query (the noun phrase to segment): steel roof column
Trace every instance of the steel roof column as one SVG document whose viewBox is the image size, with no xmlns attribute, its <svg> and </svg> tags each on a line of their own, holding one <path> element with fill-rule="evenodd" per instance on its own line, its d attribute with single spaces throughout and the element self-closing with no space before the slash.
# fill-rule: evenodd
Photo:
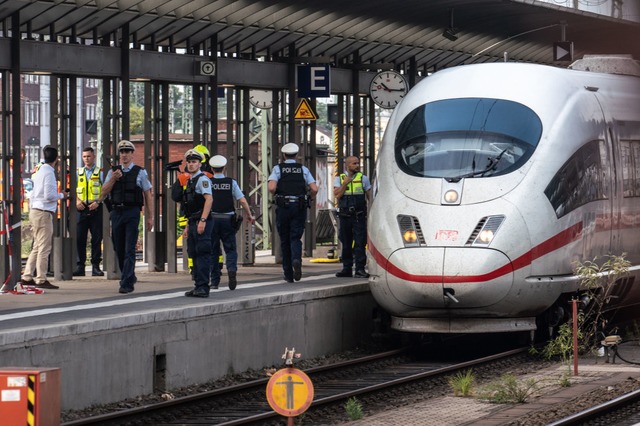
<svg viewBox="0 0 640 426">
<path fill-rule="evenodd" d="M 282 124 L 285 106 L 285 91 L 275 90 L 273 92 L 272 125 L 270 143 L 270 154 L 269 158 L 271 166 L 267 179 L 273 167 L 279 163 L 280 153 L 280 135 L 283 134 Z M 278 233 L 276 229 L 275 216 L 275 208 L 272 207 L 267 210 L 263 210 L 262 214 L 269 216 L 263 219 L 263 225 L 273 231 L 270 236 L 269 242 L 271 245 L 271 251 L 275 258 L 276 263 L 281 263 L 282 257 L 280 246 L 280 241 Z M 269 206 L 273 206 L 273 203 L 269 203 Z M 271 197 L 270 192 L 267 196 Z"/>
<path fill-rule="evenodd" d="M 167 242 L 168 220 L 163 216 L 167 214 L 169 199 L 167 195 L 167 187 L 163 184 L 169 180 L 168 174 L 173 172 L 165 170 L 165 166 L 168 161 L 169 153 L 169 83 L 165 82 L 144 83 L 150 87 L 144 92 L 150 96 L 145 96 L 145 137 L 144 145 L 145 159 L 144 167 L 150 174 L 153 187 L 154 211 L 154 227 L 152 231 L 146 230 L 145 235 L 144 255 L 148 263 L 148 271 L 153 272 L 164 271 L 167 260 L 168 246 Z M 175 245 L 174 243 L 171 258 L 173 262 L 176 258 Z M 150 95 L 152 83 L 153 85 L 153 95 Z M 146 124 L 153 122 L 153 128 Z M 177 269 L 177 265 L 173 265 L 172 269 Z M 151 114 L 153 108 L 153 120 Z"/>
<path fill-rule="evenodd" d="M 345 138 L 345 115 L 344 111 L 345 107 L 345 100 L 344 95 L 339 94 L 338 97 L 338 104 L 337 111 L 338 109 L 337 125 L 336 123 L 337 131 L 337 146 L 338 148 L 336 153 L 337 159 L 337 164 L 336 175 L 341 174 L 344 169 Z"/>
<path fill-rule="evenodd" d="M 360 58 L 357 50 L 353 55 L 352 84 L 351 92 L 352 104 L 352 111 L 353 125 L 352 138 L 351 151 L 346 154 L 349 155 L 353 155 L 361 158 L 362 147 L 361 112 L 361 106 L 359 94 L 359 86 L 360 80 L 359 78 Z"/>
<path fill-rule="evenodd" d="M 77 79 L 73 78 L 56 78 L 57 85 L 52 87 L 59 92 L 59 98 L 56 107 L 60 112 L 58 120 L 59 130 L 55 138 L 50 139 L 53 146 L 57 146 L 59 153 L 60 165 L 57 171 L 60 189 L 70 189 L 75 182 L 75 175 L 72 183 L 70 179 L 71 170 L 76 170 L 75 155 L 71 155 L 77 144 L 77 135 L 75 131 L 77 123 Z M 76 235 L 76 218 L 75 207 L 70 207 L 75 211 L 70 215 L 69 206 L 73 203 L 61 200 L 58 204 L 59 209 L 54 229 L 53 248 L 51 261 L 54 277 L 58 280 L 71 280 L 74 267 L 77 259 L 73 242 Z"/>
<path fill-rule="evenodd" d="M 373 176 L 374 169 L 376 160 L 375 156 L 376 150 L 376 113 L 375 104 L 369 96 L 365 101 L 366 109 L 366 115 L 368 118 L 367 130 L 368 128 L 367 136 L 363 145 L 364 149 L 363 168 L 363 173 L 369 177 Z"/>
<path fill-rule="evenodd" d="M 103 167 L 115 166 L 117 157 L 116 153 L 117 139 L 119 134 L 118 111 L 119 105 L 118 101 L 119 97 L 119 84 L 117 79 L 112 79 L 104 78 L 102 81 L 102 97 L 101 134 L 100 138 L 103 149 Z M 111 238 L 103 238 L 103 269 L 106 273 L 106 278 L 109 280 L 119 279 L 120 275 L 116 260 L 116 256 Z M 109 213 L 105 207 L 103 210 L 103 235 L 106 236 L 110 235 L 110 220 Z M 107 41 L 103 39 L 103 43 Z"/>
<path fill-rule="evenodd" d="M 237 180 L 247 200 L 250 204 L 252 190 L 250 177 L 251 167 L 251 156 L 250 151 L 251 135 L 250 128 L 252 121 L 251 106 L 249 102 L 249 88 L 238 90 L 241 99 L 240 108 L 240 116 L 238 121 L 239 127 L 239 135 L 240 139 L 237 145 L 237 157 L 238 161 Z M 242 265 L 253 265 L 255 260 L 255 248 L 254 239 L 251 234 L 252 230 L 251 225 L 247 225 L 246 220 L 242 222 L 241 228 L 236 235 L 238 252 L 238 263 Z M 243 216 L 242 208 L 239 213 Z"/>
<path fill-rule="evenodd" d="M 20 64 L 20 16 L 19 11 L 11 15 L 11 48 L 10 59 L 11 69 L 10 73 L 2 72 L 2 131 L 2 135 L 0 139 L 2 143 L 2 169 L 4 176 L 8 176 L 7 172 L 11 169 L 12 179 L 3 179 L 1 191 L 2 199 L 6 201 L 2 207 L 3 222 L 0 226 L 12 225 L 21 223 L 21 210 L 20 206 L 22 179 L 19 161 L 13 161 L 13 167 L 11 167 L 11 153 L 21 152 L 21 124 L 22 118 L 20 105 L 21 91 Z M 0 267 L 1 279 L 7 283 L 1 287 L 5 289 L 13 289 L 20 278 L 21 268 L 21 227 L 19 226 L 11 231 L 11 239 L 8 234 L 1 241 L 3 263 Z M 11 184 L 14 188 L 9 195 Z M 7 33 L 6 23 L 3 30 Z M 12 256 L 8 256 L 11 251 Z"/>
<path fill-rule="evenodd" d="M 312 120 L 309 124 L 306 120 L 304 123 L 304 131 L 305 139 L 308 139 L 306 144 L 307 148 L 305 151 L 305 161 L 312 175 L 317 179 L 316 172 L 317 168 L 316 133 L 316 121 Z M 307 223 L 305 227 L 304 242 L 304 256 L 313 257 L 313 251 L 316 246 L 316 237 L 315 233 L 316 225 L 316 216 L 315 199 L 308 212 Z M 310 101 L 310 105 L 314 111 L 317 111 L 317 102 L 315 98 L 311 98 Z"/>
</svg>

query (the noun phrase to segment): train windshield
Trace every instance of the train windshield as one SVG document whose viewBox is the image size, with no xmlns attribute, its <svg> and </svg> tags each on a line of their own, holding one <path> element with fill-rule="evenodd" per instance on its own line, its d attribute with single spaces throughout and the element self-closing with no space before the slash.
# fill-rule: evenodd
<svg viewBox="0 0 640 426">
<path fill-rule="evenodd" d="M 402 170 L 413 176 L 444 178 L 453 181 L 465 178 L 473 178 L 503 175 L 511 172 L 522 166 L 532 154 L 539 141 L 542 131 L 541 120 L 530 108 L 512 101 L 482 98 L 467 98 L 436 101 L 419 107 L 410 113 L 401 123 L 395 141 L 396 160 Z"/>
</svg>

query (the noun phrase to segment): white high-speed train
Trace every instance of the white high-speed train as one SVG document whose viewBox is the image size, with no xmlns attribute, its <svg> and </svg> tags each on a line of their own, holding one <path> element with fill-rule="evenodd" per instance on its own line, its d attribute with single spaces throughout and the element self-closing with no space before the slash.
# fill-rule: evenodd
<svg viewBox="0 0 640 426">
<path fill-rule="evenodd" d="M 374 299 L 391 315 L 392 329 L 424 333 L 479 333 L 529 331 L 556 324 L 570 307 L 568 301 L 580 291 L 580 283 L 574 272 L 575 262 L 625 253 L 632 266 L 629 278 L 617 289 L 619 306 L 640 308 L 640 267 L 640 63 L 629 57 L 586 57 L 565 69 L 533 64 L 499 63 L 462 66 L 437 72 L 417 84 L 394 110 L 381 144 L 374 177 L 374 198 L 368 217 L 368 252 L 369 282 Z"/>
</svg>

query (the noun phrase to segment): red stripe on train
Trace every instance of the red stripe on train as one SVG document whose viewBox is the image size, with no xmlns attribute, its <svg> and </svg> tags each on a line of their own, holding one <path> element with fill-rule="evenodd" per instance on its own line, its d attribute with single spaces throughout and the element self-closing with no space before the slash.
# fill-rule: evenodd
<svg viewBox="0 0 640 426">
<path fill-rule="evenodd" d="M 507 274 L 524 267 L 530 265 L 532 261 L 560 248 L 580 238 L 582 233 L 583 225 L 581 221 L 541 243 L 513 261 L 485 274 L 477 275 L 460 276 L 420 275 L 410 273 L 401 269 L 392 263 L 376 248 L 371 239 L 369 239 L 368 244 L 369 251 L 377 263 L 385 270 L 389 273 L 403 280 L 415 282 L 440 284 L 445 283 L 479 283 L 493 280 Z"/>
</svg>

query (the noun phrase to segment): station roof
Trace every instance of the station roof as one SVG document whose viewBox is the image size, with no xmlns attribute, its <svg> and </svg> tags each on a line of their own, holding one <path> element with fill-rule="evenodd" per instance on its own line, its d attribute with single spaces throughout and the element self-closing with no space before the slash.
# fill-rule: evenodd
<svg viewBox="0 0 640 426">
<path fill-rule="evenodd" d="M 534 0 L 370 0 L 364 1 L 324 0 L 320 2 L 304 0 L 4 0 L 0 5 L 0 23 L 7 24 L 14 13 L 19 12 L 21 31 L 27 34 L 96 40 L 115 35 L 125 23 L 138 44 L 150 46 L 166 46 L 172 50 L 196 46 L 214 39 L 219 51 L 230 56 L 248 58 L 264 57 L 268 60 L 286 60 L 292 54 L 289 46 L 295 46 L 295 57 L 321 57 L 334 64 L 391 64 L 396 67 L 406 66 L 411 60 L 418 70 L 430 71 L 462 64 L 502 61 L 505 55 L 511 60 L 566 66 L 554 61 L 553 44 L 562 39 L 563 27 L 566 40 L 574 43 L 574 59 L 590 53 L 629 54 L 640 60 L 640 24 Z M 442 32 L 449 28 L 455 34 L 447 39 Z"/>
</svg>

